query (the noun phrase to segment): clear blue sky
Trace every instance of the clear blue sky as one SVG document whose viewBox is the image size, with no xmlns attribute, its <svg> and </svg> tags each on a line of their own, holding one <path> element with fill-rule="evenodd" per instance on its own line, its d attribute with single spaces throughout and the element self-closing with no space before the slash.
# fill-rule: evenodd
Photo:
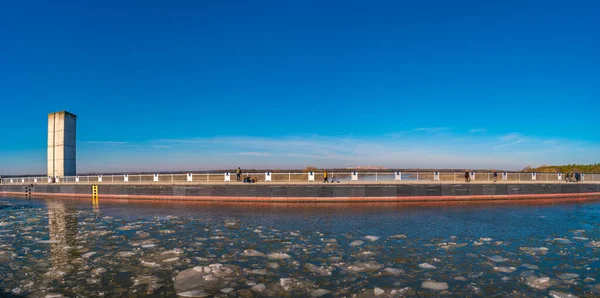
<svg viewBox="0 0 600 298">
<path fill-rule="evenodd" d="M 0 1 L 0 99 L 2 107 L 2 135 L 0 147 L 0 174 L 45 173 L 47 113 L 64 109 L 78 115 L 78 171 L 194 170 L 240 166 L 292 168 L 310 165 L 325 167 L 367 165 L 395 167 L 491 167 L 518 169 L 526 165 L 599 162 L 600 140 L 598 113 L 600 99 L 600 1 L 141 1 Z"/>
</svg>

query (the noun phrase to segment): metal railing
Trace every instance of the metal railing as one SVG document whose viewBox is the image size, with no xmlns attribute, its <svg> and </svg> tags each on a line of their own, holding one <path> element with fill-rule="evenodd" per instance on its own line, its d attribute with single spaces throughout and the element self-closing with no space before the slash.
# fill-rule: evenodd
<svg viewBox="0 0 600 298">
<path fill-rule="evenodd" d="M 89 175 L 58 177 L 8 177 L 0 178 L 1 184 L 33 184 L 66 183 L 97 184 L 99 183 L 126 184 L 177 183 L 218 183 L 237 182 L 236 173 L 189 173 L 187 174 L 145 174 Z M 398 182 L 425 182 L 429 181 L 442 183 L 465 182 L 465 172 L 420 172 L 415 171 L 397 172 L 382 171 L 368 172 L 350 171 L 346 172 L 328 172 L 328 182 Z M 324 172 L 264 172 L 262 173 L 243 173 L 241 178 L 249 176 L 259 182 L 277 182 L 281 183 L 302 182 L 324 182 Z M 565 182 L 565 175 L 557 173 L 546 173 L 498 172 L 497 182 Z M 472 182 L 494 182 L 493 173 L 489 172 L 475 172 L 470 175 Z M 600 182 L 600 174 L 590 174 L 581 174 L 581 182 Z"/>
</svg>

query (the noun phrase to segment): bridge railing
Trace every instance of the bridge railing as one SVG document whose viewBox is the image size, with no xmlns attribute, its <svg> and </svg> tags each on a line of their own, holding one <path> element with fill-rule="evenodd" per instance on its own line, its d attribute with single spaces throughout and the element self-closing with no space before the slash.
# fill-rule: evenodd
<svg viewBox="0 0 600 298">
<path fill-rule="evenodd" d="M 26 184 L 71 183 L 94 184 L 102 183 L 125 184 L 170 183 L 216 183 L 237 182 L 236 173 L 231 173 L 198 173 L 176 174 L 126 174 L 88 175 L 57 177 L 0 177 L 0 183 L 5 184 Z M 362 172 L 356 171 L 328 172 L 328 182 L 410 182 L 418 181 L 445 182 L 465 182 L 464 172 L 405 171 L 401 172 L 381 171 Z M 271 172 L 251 173 L 243 172 L 241 177 L 249 176 L 259 182 L 324 182 L 324 172 Z M 546 173 L 498 172 L 497 182 L 566 182 L 565 175 L 557 173 Z M 494 181 L 492 172 L 473 172 L 471 176 L 471 181 L 480 182 L 490 182 Z M 585 182 L 600 182 L 600 174 L 584 173 L 580 179 Z"/>
</svg>

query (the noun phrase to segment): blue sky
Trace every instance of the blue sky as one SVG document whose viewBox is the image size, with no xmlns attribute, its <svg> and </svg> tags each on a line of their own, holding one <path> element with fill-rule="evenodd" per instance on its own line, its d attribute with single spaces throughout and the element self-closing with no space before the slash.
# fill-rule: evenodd
<svg viewBox="0 0 600 298">
<path fill-rule="evenodd" d="M 266 168 L 331 167 L 370 165 L 393 167 L 434 167 L 519 169 L 527 165 L 599 162 L 600 140 L 598 116 L 600 94 L 600 3 L 596 1 L 151 1 L 4 1 L 0 3 L 0 100 L 2 104 L 2 143 L 0 147 L 0 174 L 45 173 L 47 113 L 64 109 L 78 115 L 78 171 L 202 170 L 237 166 Z"/>
</svg>

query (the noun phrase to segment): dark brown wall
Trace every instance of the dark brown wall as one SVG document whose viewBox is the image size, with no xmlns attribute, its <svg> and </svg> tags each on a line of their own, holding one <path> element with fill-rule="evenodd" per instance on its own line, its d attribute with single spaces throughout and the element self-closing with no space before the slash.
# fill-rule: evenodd
<svg viewBox="0 0 600 298">
<path fill-rule="evenodd" d="M 338 197 L 363 197 L 367 198 L 386 197 L 437 196 L 450 196 L 454 197 L 465 196 L 498 195 L 566 194 L 579 193 L 600 193 L 600 184 L 541 184 L 407 184 L 351 185 L 347 184 L 289 185 L 262 184 L 226 185 L 167 185 L 163 184 L 133 185 L 121 185 L 99 184 L 99 196 L 105 194 L 142 196 L 204 196 L 217 197 L 221 196 L 234 197 L 287 197 L 291 198 L 308 197 L 321 197 L 325 198 Z M 52 185 L 0 185 L 0 192 L 10 192 L 25 193 L 30 188 L 32 194 L 40 193 L 92 195 L 91 185 L 67 184 L 54 184 Z"/>
</svg>

